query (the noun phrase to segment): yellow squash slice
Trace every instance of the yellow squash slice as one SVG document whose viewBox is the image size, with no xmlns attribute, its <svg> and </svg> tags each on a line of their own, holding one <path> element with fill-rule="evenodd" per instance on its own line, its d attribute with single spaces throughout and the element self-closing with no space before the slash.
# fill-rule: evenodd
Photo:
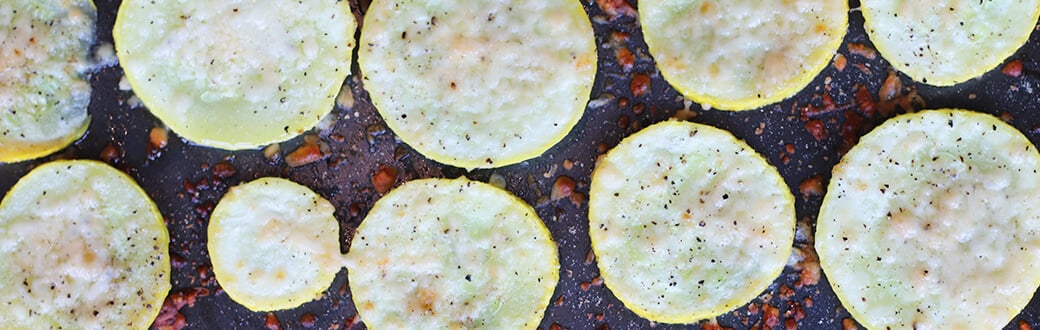
<svg viewBox="0 0 1040 330">
<path fill-rule="evenodd" d="M 1040 156 L 1029 140 L 1013 127 L 989 115 L 959 110 L 936 110 L 893 117 L 862 138 L 836 165 L 817 221 L 816 246 L 822 268 L 841 302 L 862 325 L 874 329 L 997 329 L 1005 326 L 1029 301 L 1040 282 L 1040 205 L 1036 202 L 1040 194 Z"/>
<path fill-rule="evenodd" d="M 290 309 L 317 298 L 332 282 L 336 274 L 343 266 L 343 257 L 340 252 L 338 223 L 334 216 L 335 209 L 329 202 L 306 187 L 281 178 L 262 178 L 251 182 L 231 188 L 214 209 L 208 228 L 208 246 L 216 279 L 232 299 L 254 311 Z"/>
<path fill-rule="evenodd" d="M 88 106 L 90 101 L 91 87 L 84 76 L 91 66 L 88 55 L 95 38 L 96 11 L 91 0 L 5 0 L 0 3 L 0 162 L 15 162 L 44 156 L 65 147 L 82 136 L 89 125 Z"/>
<path fill-rule="evenodd" d="M 157 315 L 171 287 L 170 278 L 169 237 L 162 217 L 153 202 L 130 177 L 102 163 L 94 161 L 56 161 L 39 166 L 24 177 L 9 191 L 0 206 L 0 322 L 3 328 L 18 329 L 90 328 L 103 329 L 146 329 Z"/>
<path fill-rule="evenodd" d="M 274 3 L 259 3 L 243 0 L 215 1 L 172 1 L 126 0 L 120 6 L 113 33 L 118 58 L 135 93 L 152 112 L 176 133 L 198 144 L 226 149 L 247 149 L 289 139 L 313 127 L 332 110 L 335 99 L 350 68 L 356 22 L 347 1 L 333 0 L 285 1 Z"/>
<path fill-rule="evenodd" d="M 668 121 L 651 126 L 627 138 L 598 161 L 592 177 L 589 206 L 591 241 L 605 285 L 631 310 L 652 321 L 667 323 L 688 323 L 716 316 L 747 303 L 767 288 L 782 271 L 790 255 L 794 237 L 795 212 L 792 194 L 776 169 L 750 147 L 727 132 L 708 126 L 686 122 Z"/>
<path fill-rule="evenodd" d="M 974 78 L 997 66 L 1024 44 L 1034 29 L 1040 16 L 1040 0 L 1024 0 L 1004 1 L 950 0 L 937 2 L 890 0 L 862 0 L 862 8 L 867 32 L 880 54 L 896 68 L 917 81 L 940 86 L 948 86 Z"/>
<path fill-rule="evenodd" d="M 375 0 L 366 14 L 358 55 L 366 89 L 370 91 L 372 100 L 389 127 L 406 143 L 427 157 L 439 162 L 468 169 L 500 167 L 538 156 L 560 141 L 580 119 L 586 107 L 596 70 L 596 48 L 591 24 L 580 2 L 571 0 L 515 1 Z"/>
<path fill-rule="evenodd" d="M 459 179 L 426 179 L 406 183 L 392 191 L 377 202 L 355 233 L 348 256 L 348 274 L 354 301 L 362 320 L 372 329 L 533 329 L 539 324 L 559 277 L 557 250 L 548 231 L 530 206 L 507 192 L 488 184 Z"/>
<path fill-rule="evenodd" d="M 639 2 L 639 14 L 645 39 L 662 75 L 682 94 L 698 103 L 725 110 L 745 110 L 758 108 L 790 97 L 806 86 L 830 61 L 844 37 L 848 22 L 848 6 L 846 1 L 820 0 L 768 1 L 746 0 L 646 0 Z"/>
</svg>

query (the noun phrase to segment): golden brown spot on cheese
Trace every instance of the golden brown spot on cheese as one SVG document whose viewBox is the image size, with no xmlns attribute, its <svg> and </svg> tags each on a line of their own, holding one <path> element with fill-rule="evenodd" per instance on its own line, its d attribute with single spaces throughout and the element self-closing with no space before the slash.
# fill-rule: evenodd
<svg viewBox="0 0 1040 330">
<path fill-rule="evenodd" d="M 434 306 L 437 300 L 437 295 L 435 291 L 424 287 L 421 287 L 416 290 L 412 300 L 409 301 L 409 309 L 416 311 L 424 311 L 431 314 L 435 314 Z"/>
<path fill-rule="evenodd" d="M 822 34 L 826 32 L 827 31 L 827 27 L 825 25 L 821 24 L 816 24 L 814 30 L 817 34 Z"/>
<path fill-rule="evenodd" d="M 714 5 L 713 3 L 709 1 L 704 1 L 699 9 L 701 14 L 706 14 L 710 12 L 714 9 Z"/>
</svg>

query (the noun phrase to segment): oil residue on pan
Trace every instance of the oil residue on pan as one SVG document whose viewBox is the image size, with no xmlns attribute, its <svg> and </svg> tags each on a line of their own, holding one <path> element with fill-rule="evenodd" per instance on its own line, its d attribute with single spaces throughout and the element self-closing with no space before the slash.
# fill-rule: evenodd
<svg viewBox="0 0 1040 330">
<path fill-rule="evenodd" d="M 690 325 L 655 325 L 660 328 L 848 327 L 859 326 L 840 305 L 818 267 L 812 241 L 815 219 L 833 165 L 861 136 L 888 117 L 922 108 L 965 108 L 993 114 L 1021 129 L 1034 144 L 1040 141 L 1040 106 L 1033 89 L 1040 84 L 1040 35 L 1035 31 L 1026 45 L 1000 66 L 977 79 L 945 89 L 919 84 L 896 72 L 874 49 L 863 29 L 863 17 L 857 9 L 850 12 L 850 28 L 832 63 L 795 97 L 756 111 L 733 112 L 706 110 L 685 100 L 665 82 L 655 68 L 639 29 L 634 4 L 623 1 L 583 2 L 591 18 L 599 49 L 599 69 L 586 115 L 566 138 L 540 157 L 505 167 L 470 172 L 432 162 L 397 140 L 378 115 L 361 83 L 356 62 L 346 83 L 347 99 L 333 111 L 336 121 L 302 136 L 268 149 L 232 152 L 190 145 L 161 129 L 161 123 L 135 102 L 132 92 L 119 88 L 123 70 L 116 65 L 100 68 L 90 76 L 94 92 L 89 110 L 93 120 L 87 135 L 72 146 L 47 158 L 0 166 L 0 192 L 5 192 L 31 168 L 48 160 L 72 158 L 101 159 L 132 175 L 158 205 L 170 228 L 173 289 L 155 325 L 197 328 L 363 328 L 352 302 L 345 270 L 319 299 L 292 310 L 256 314 L 233 302 L 215 282 L 205 244 L 207 220 L 215 204 L 230 186 L 265 176 L 287 177 L 314 190 L 336 206 L 343 252 L 347 250 L 352 234 L 377 199 L 391 187 L 419 178 L 465 176 L 478 181 L 499 183 L 535 208 L 560 248 L 560 280 L 540 326 L 544 329 L 579 328 L 649 328 L 651 323 L 630 312 L 602 285 L 588 239 L 587 192 L 596 158 L 639 129 L 672 117 L 713 125 L 733 132 L 776 166 L 796 197 L 797 229 L 793 261 L 768 289 L 750 303 L 711 321 Z M 118 3 L 98 1 L 99 43 L 112 43 L 111 31 Z M 1007 327 L 1040 325 L 1040 301 L 1035 299 Z M 367 1 L 350 1 L 356 15 L 363 15 Z"/>
</svg>

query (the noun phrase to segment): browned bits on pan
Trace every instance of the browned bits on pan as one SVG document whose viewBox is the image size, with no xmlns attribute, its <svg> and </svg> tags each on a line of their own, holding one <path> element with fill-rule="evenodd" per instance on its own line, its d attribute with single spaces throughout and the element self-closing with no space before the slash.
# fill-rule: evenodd
<svg viewBox="0 0 1040 330">
<path fill-rule="evenodd" d="M 833 100 L 829 93 L 825 92 L 821 96 L 821 101 L 822 107 L 824 112 L 828 112 L 839 109 L 837 105 Z"/>
<path fill-rule="evenodd" d="M 833 60 L 833 64 L 836 69 L 840 72 L 844 70 L 847 64 L 847 60 L 845 56 L 839 53 L 837 54 L 836 54 Z"/>
<path fill-rule="evenodd" d="M 888 76 L 882 85 L 878 93 L 880 114 L 884 116 L 888 116 L 892 114 L 897 110 L 904 112 L 908 112 L 925 107 L 924 100 L 917 94 L 916 89 L 912 88 L 906 90 L 901 80 L 894 71 L 890 71 Z"/>
<path fill-rule="evenodd" d="M 844 318 L 841 323 L 844 330 L 857 330 L 859 329 L 854 321 L 850 318 Z"/>
<path fill-rule="evenodd" d="M 587 199 L 586 195 L 578 192 L 573 192 L 569 197 L 570 202 L 576 207 L 579 207 L 587 201 Z"/>
<path fill-rule="evenodd" d="M 612 19 L 622 15 L 629 16 L 636 16 L 636 10 L 629 4 L 627 0 L 597 0 L 596 3 L 607 15 L 611 16 Z"/>
<path fill-rule="evenodd" d="M 193 307 L 196 301 L 198 296 L 206 296 L 210 294 L 209 288 L 196 288 L 183 290 L 169 294 L 163 304 L 156 319 L 153 324 L 153 328 L 164 330 L 179 330 L 184 328 L 188 325 L 183 315 L 178 311 L 185 306 Z"/>
<path fill-rule="evenodd" d="M 799 288 L 807 286 L 813 286 L 818 284 L 821 276 L 821 269 L 819 263 L 818 257 L 812 247 L 808 246 L 800 249 L 804 257 L 802 261 L 798 263 L 797 267 L 800 268 L 798 281 L 795 283 L 795 287 Z"/>
<path fill-rule="evenodd" d="M 332 170 L 339 170 L 343 166 L 349 164 L 348 158 L 343 156 L 334 156 L 328 158 L 326 162 L 327 167 Z"/>
<path fill-rule="evenodd" d="M 156 158 L 161 155 L 162 150 L 168 145 L 168 132 L 166 128 L 162 127 L 154 127 L 149 132 L 149 139 L 147 147 L 147 157 L 151 160 Z"/>
<path fill-rule="evenodd" d="M 272 330 L 281 330 L 282 328 L 280 323 L 278 319 L 273 313 L 269 312 L 266 317 L 265 326 L 267 329 Z"/>
<path fill-rule="evenodd" d="M 646 95 L 649 93 L 650 87 L 651 82 L 649 77 L 645 74 L 637 74 L 632 77 L 630 83 L 630 87 L 633 97 L 641 97 Z"/>
<path fill-rule="evenodd" d="M 748 304 L 747 309 L 748 313 L 753 314 L 758 314 L 760 311 L 760 304 L 753 300 L 752 302 Z"/>
<path fill-rule="evenodd" d="M 874 60 L 877 56 L 877 52 L 872 48 L 863 44 L 857 43 L 848 43 L 847 47 L 850 54 L 857 55 L 861 56 L 869 60 Z"/>
<path fill-rule="evenodd" d="M 797 323 L 804 319 L 806 317 L 806 313 L 802 305 L 796 300 L 786 301 L 786 309 L 784 313 L 785 318 L 785 327 L 790 329 L 792 324 L 796 328 Z"/>
<path fill-rule="evenodd" d="M 281 158 L 281 149 L 279 143 L 274 143 L 264 148 L 262 152 L 264 156 L 269 162 L 274 163 L 278 162 Z"/>
<path fill-rule="evenodd" d="M 297 167 L 302 166 L 316 162 L 324 158 L 324 155 L 321 151 L 317 143 L 304 142 L 305 143 L 289 154 L 284 158 L 289 167 Z"/>
<path fill-rule="evenodd" d="M 209 277 L 210 279 L 210 266 L 208 265 L 201 265 L 196 268 L 196 272 L 197 276 L 200 281 L 205 282 Z"/>
<path fill-rule="evenodd" d="M 818 107 L 812 104 L 808 104 L 801 108 L 801 117 L 806 119 L 810 117 L 818 116 L 842 110 L 846 110 L 850 108 L 849 104 L 840 106 L 835 103 L 829 93 L 825 92 L 820 95 L 820 106 Z"/>
<path fill-rule="evenodd" d="M 688 100 L 683 101 L 683 107 L 676 110 L 672 117 L 678 120 L 683 121 L 688 121 L 693 119 L 697 117 L 698 115 L 696 108 L 692 107 L 695 104 Z M 760 123 L 760 127 L 764 127 L 764 123 Z M 760 133 L 756 133 L 756 135 L 761 135 Z"/>
<path fill-rule="evenodd" d="M 878 107 L 872 96 L 867 88 L 861 85 L 862 86 L 858 86 L 855 96 L 856 104 L 862 113 L 868 117 L 875 117 L 878 111 Z"/>
<path fill-rule="evenodd" d="M 112 164 L 120 160 L 121 160 L 121 156 L 122 152 L 110 141 L 107 146 L 102 150 L 99 156 L 101 160 L 107 163 Z"/>
<path fill-rule="evenodd" d="M 184 190 L 187 194 L 195 196 L 198 192 L 196 187 L 195 184 L 186 179 L 184 179 L 182 184 Z"/>
<path fill-rule="evenodd" d="M 348 215 L 351 217 L 357 217 L 360 213 L 362 206 L 360 203 L 352 203 L 348 208 Z"/>
<path fill-rule="evenodd" d="M 762 319 L 766 329 L 767 328 L 772 329 L 779 325 L 780 321 L 779 316 L 779 309 L 776 307 L 765 303 L 762 307 L 763 312 Z"/>
<path fill-rule="evenodd" d="M 383 136 L 388 132 L 387 128 L 378 124 L 374 124 L 366 127 L 366 141 L 371 145 L 375 145 L 377 142 L 377 137 Z M 478 123 L 474 120 L 473 124 L 475 125 Z"/>
<path fill-rule="evenodd" d="M 198 216 L 200 220 L 209 218 L 210 215 L 215 207 L 214 203 L 210 201 L 206 201 L 195 206 L 193 210 Z"/>
<path fill-rule="evenodd" d="M 636 58 L 632 52 L 627 47 L 625 43 L 628 39 L 629 35 L 627 33 L 614 31 L 616 32 L 611 33 L 611 37 L 609 44 L 615 51 L 615 57 L 618 64 L 620 65 L 624 72 L 630 72 L 635 64 Z"/>
<path fill-rule="evenodd" d="M 226 179 L 231 177 L 235 175 L 236 171 L 235 167 L 226 161 L 222 161 L 214 165 L 212 171 L 215 176 L 222 179 Z"/>
<path fill-rule="evenodd" d="M 853 63 L 852 65 L 856 68 L 860 70 L 862 72 L 868 75 L 872 75 L 873 71 L 864 64 L 862 63 Z"/>
<path fill-rule="evenodd" d="M 887 116 L 891 114 L 894 109 L 894 105 L 886 106 L 886 103 L 891 103 L 897 99 L 902 93 L 903 85 L 901 80 L 894 72 L 890 72 L 883 83 L 878 93 L 878 99 L 882 105 L 880 108 L 882 116 Z"/>
<path fill-rule="evenodd" d="M 637 115 L 637 116 L 642 114 L 643 113 L 645 109 L 645 105 L 643 104 L 637 104 L 633 106 L 632 109 L 633 114 Z"/>
<path fill-rule="evenodd" d="M 359 315 L 352 315 L 344 322 L 344 326 L 348 329 L 353 329 L 353 327 L 361 322 L 361 319 L 357 316 Z"/>
<path fill-rule="evenodd" d="M 713 321 L 705 321 L 700 324 L 702 330 L 726 330 L 730 328 L 725 328 L 721 326 L 717 323 Z"/>
<path fill-rule="evenodd" d="M 554 183 L 551 191 L 550 198 L 553 202 L 570 196 L 574 191 L 575 185 L 575 181 L 571 178 L 567 176 L 559 176 Z"/>
<path fill-rule="evenodd" d="M 179 311 L 180 307 L 183 307 L 183 305 L 178 306 L 172 303 L 169 296 L 161 308 L 157 317 L 152 326 L 154 329 L 165 330 L 180 330 L 186 327 L 187 323 L 185 318 Z"/>
<path fill-rule="evenodd" d="M 819 196 L 823 195 L 824 188 L 822 182 L 822 178 L 820 175 L 816 175 L 802 181 L 799 185 L 799 190 L 803 197 L 804 198 Z"/>
<path fill-rule="evenodd" d="M 797 329 L 797 321 L 793 319 L 789 318 L 786 318 L 784 322 L 784 326 L 785 330 L 792 330 Z"/>
<path fill-rule="evenodd" d="M 1018 322 L 1018 326 L 1019 330 L 1031 330 L 1031 328 L 1030 324 L 1025 321 L 1020 319 Z"/>
<path fill-rule="evenodd" d="M 396 182 L 398 173 L 396 169 L 388 166 L 382 166 L 372 175 L 371 181 L 376 190 L 381 194 L 384 194 L 390 190 Z"/>
<path fill-rule="evenodd" d="M 565 299 L 563 295 L 561 295 L 555 300 L 554 305 L 557 306 L 563 306 Z"/>
<path fill-rule="evenodd" d="M 591 279 L 593 280 L 586 282 L 581 282 L 579 285 L 583 291 L 587 291 L 594 286 L 598 286 L 603 285 L 603 279 L 598 276 L 593 278 Z"/>
<path fill-rule="evenodd" d="M 812 134 L 812 135 L 817 141 L 821 141 L 827 138 L 827 133 L 823 121 L 816 119 L 812 119 L 807 121 L 805 125 L 805 129 Z"/>
<path fill-rule="evenodd" d="M 180 268 L 186 266 L 188 263 L 187 259 L 180 255 L 176 253 L 171 252 L 171 266 L 174 268 Z"/>
<path fill-rule="evenodd" d="M 1009 112 L 1008 111 L 1004 111 L 999 114 L 999 118 L 1006 123 L 1011 124 L 1012 124 L 1014 119 L 1013 115 Z"/>
<path fill-rule="evenodd" d="M 317 320 L 315 315 L 311 313 L 304 313 L 300 318 L 300 322 L 303 327 L 308 328 L 313 328 L 315 325 Z"/>
<path fill-rule="evenodd" d="M 550 325 L 549 329 L 552 330 L 563 330 L 563 327 L 558 323 L 554 323 Z"/>
<path fill-rule="evenodd" d="M 842 143 L 840 147 L 840 154 L 844 154 L 846 152 L 858 141 L 859 135 L 858 135 L 862 128 L 864 120 L 863 117 L 854 111 L 845 111 L 845 120 L 842 124 L 841 131 Z"/>
<path fill-rule="evenodd" d="M 591 288 L 592 284 L 591 282 L 581 282 L 580 285 L 581 290 L 586 291 L 587 291 Z"/>
<path fill-rule="evenodd" d="M 194 183 L 196 190 L 206 190 L 210 188 L 210 183 L 205 177 Z"/>
<path fill-rule="evenodd" d="M 1001 72 L 1005 75 L 1016 78 L 1021 76 L 1023 68 L 1022 62 L 1017 59 L 1008 62 L 1002 69 Z"/>
<path fill-rule="evenodd" d="M 617 62 L 621 65 L 622 69 L 626 72 L 630 71 L 634 67 L 635 61 L 635 57 L 631 51 L 626 47 L 620 47 L 616 49 L 616 56 Z"/>
<path fill-rule="evenodd" d="M 329 139 L 333 141 L 334 142 L 341 143 L 345 142 L 346 138 L 342 135 L 338 133 L 333 133 L 329 135 Z"/>
<path fill-rule="evenodd" d="M 793 290 L 785 284 L 782 284 L 779 289 L 779 293 L 778 297 L 783 300 L 787 300 L 794 296 L 794 290 Z"/>
</svg>

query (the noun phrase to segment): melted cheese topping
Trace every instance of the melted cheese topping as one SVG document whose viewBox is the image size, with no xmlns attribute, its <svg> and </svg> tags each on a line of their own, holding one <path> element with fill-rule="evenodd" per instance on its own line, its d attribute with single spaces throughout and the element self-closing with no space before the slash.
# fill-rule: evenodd
<svg viewBox="0 0 1040 330">
<path fill-rule="evenodd" d="M 1040 156 L 1033 145 L 1018 130 L 991 116 L 959 110 L 937 110 L 904 115 L 889 120 L 864 137 L 836 166 L 818 218 L 816 245 L 822 267 L 842 303 L 860 323 L 870 328 L 933 328 L 937 329 L 997 327 L 1006 325 L 1032 297 L 1040 280 L 1040 211 L 1035 198 L 1040 195 Z"/>
<path fill-rule="evenodd" d="M 591 241 L 605 285 L 631 310 L 653 321 L 669 323 L 688 323 L 718 315 L 748 302 L 765 289 L 782 271 L 790 255 L 794 236 L 794 207 L 792 195 L 777 171 L 750 147 L 727 132 L 700 124 L 670 121 L 653 125 L 627 138 L 598 161 L 592 178 L 589 207 Z"/>
<path fill-rule="evenodd" d="M 720 109 L 733 110 L 753 109 L 788 98 L 806 86 L 827 64 L 838 48 L 847 28 L 847 3 L 843 1 L 820 0 L 770 1 L 744 0 L 647 0 L 639 2 L 640 20 L 647 45 L 662 74 L 675 88 L 694 101 Z"/>
<path fill-rule="evenodd" d="M 287 180 L 278 178 L 263 178 L 231 188 L 214 209 L 208 228 L 208 245 L 216 279 L 231 298 L 255 312 L 293 308 L 318 297 L 330 284 L 343 263 L 339 249 L 338 224 L 334 216 L 335 209 L 329 202 L 305 187 Z"/>
<path fill-rule="evenodd" d="M 364 75 L 364 83 L 380 113 L 390 127 L 406 143 L 424 155 L 439 162 L 470 169 L 504 166 L 538 156 L 562 139 L 582 116 L 591 90 L 596 68 L 596 49 L 591 24 L 580 3 L 570 0 L 528 1 L 454 1 L 376 0 L 366 13 L 358 60 Z"/>
<path fill-rule="evenodd" d="M 65 1 L 45 0 L 10 0 L 0 2 L 0 162 L 13 162 L 44 156 L 65 147 L 83 135 L 89 124 L 87 109 L 90 99 L 91 87 L 84 77 L 90 67 L 89 50 L 94 41 L 96 14 L 92 1 L 86 0 Z"/>
<path fill-rule="evenodd" d="M 1040 16 L 1040 1 L 1032 0 L 998 1 L 954 0 L 926 2 L 895 0 L 863 0 L 862 7 L 866 30 L 880 53 L 895 68 L 903 72 L 915 80 L 934 85 L 947 86 L 972 79 L 997 66 L 1024 44 L 1034 29 Z"/>
<path fill-rule="evenodd" d="M 355 233 L 348 256 L 348 273 L 355 305 L 366 326 L 375 329 L 450 329 L 467 328 L 490 329 L 534 329 L 539 323 L 559 277 L 557 251 L 548 231 L 530 206 L 506 192 L 487 184 L 465 180 L 426 179 L 406 183 L 392 191 L 377 202 Z"/>
<path fill-rule="evenodd" d="M 271 5 L 260 5 L 243 0 L 213 2 L 128 0 L 121 4 L 113 33 L 118 56 L 131 86 L 148 108 L 175 132 L 196 143 L 227 149 L 248 149 L 291 138 L 313 127 L 330 112 L 342 84 L 350 69 L 356 22 L 347 2 L 334 0 L 292 1 Z"/>
<path fill-rule="evenodd" d="M 146 329 L 156 316 L 170 288 L 169 239 L 165 225 L 156 207 L 144 192 L 126 175 L 102 163 L 91 161 L 57 161 L 40 166 L 21 179 L 8 193 L 0 205 L 0 307 L 0 322 L 7 328 L 121 328 Z"/>
</svg>

